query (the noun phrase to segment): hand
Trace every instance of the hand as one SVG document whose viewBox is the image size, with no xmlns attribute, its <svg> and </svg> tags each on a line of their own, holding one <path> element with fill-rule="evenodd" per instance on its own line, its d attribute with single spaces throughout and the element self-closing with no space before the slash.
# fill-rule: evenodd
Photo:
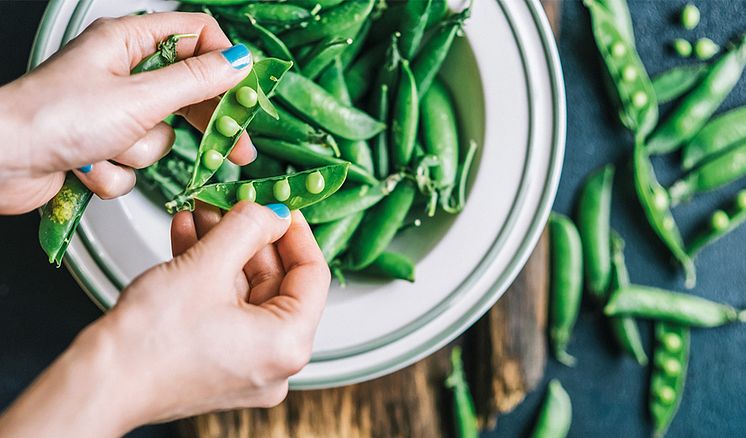
<svg viewBox="0 0 746 438">
<path fill-rule="evenodd" d="M 251 59 L 222 54 L 231 44 L 213 18 L 205 14 L 189 13 L 160 13 L 150 15 L 98 20 L 60 51 L 32 72 L 0 89 L 0 134 L 4 138 L 0 150 L 0 213 L 10 214 L 24 212 L 40 206 L 52 197 L 60 188 L 66 171 L 93 164 L 89 173 L 74 170 L 81 181 L 102 198 L 107 199 L 127 194 L 135 184 L 134 168 L 142 168 L 156 161 L 168 152 L 174 137 L 172 129 L 161 121 L 171 113 L 178 112 L 197 128 L 204 129 L 218 101 L 216 97 L 246 77 Z M 160 41 L 174 33 L 194 33 L 199 37 L 181 39 L 177 45 L 180 62 L 157 71 L 130 75 L 130 71 L 139 61 L 153 53 Z M 257 153 L 245 133 L 228 159 L 243 166 L 252 161 Z"/>
<path fill-rule="evenodd" d="M 118 304 L 110 313 L 87 329 L 64 355 L 17 401 L 0 424 L 0 436 L 50 436 L 62 430 L 72 436 L 99 436 L 120 435 L 138 425 L 211 411 L 243 407 L 266 407 L 278 404 L 286 396 L 288 379 L 309 361 L 314 334 L 325 303 L 331 275 L 307 223 L 298 211 L 291 215 L 284 206 L 277 206 L 278 213 L 253 203 L 240 203 L 222 218 L 217 210 L 207 208 L 175 215 L 172 228 L 174 260 L 147 271 L 125 290 Z M 20 424 L 25 409 L 44 419 Z M 70 390 L 59 390 L 64 382 Z"/>
</svg>

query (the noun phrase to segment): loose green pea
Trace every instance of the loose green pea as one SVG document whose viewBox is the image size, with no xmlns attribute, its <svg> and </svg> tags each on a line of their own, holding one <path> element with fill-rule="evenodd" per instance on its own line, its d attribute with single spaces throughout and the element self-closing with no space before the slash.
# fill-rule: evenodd
<svg viewBox="0 0 746 438">
<path fill-rule="evenodd" d="M 694 46 L 694 52 L 697 58 L 701 60 L 707 60 L 711 58 L 718 53 L 720 49 L 718 45 L 708 38 L 702 38 L 697 40 Z"/>
<path fill-rule="evenodd" d="M 638 73 L 637 69 L 630 65 L 626 66 L 625 66 L 622 72 L 622 76 L 623 80 L 627 82 L 631 82 L 638 78 Z"/>
<path fill-rule="evenodd" d="M 716 210 L 711 217 L 711 225 L 713 229 L 719 231 L 723 230 L 728 227 L 730 220 L 727 213 L 722 210 Z"/>
<path fill-rule="evenodd" d="M 640 90 L 636 92 L 635 92 L 632 97 L 632 103 L 637 109 L 641 108 L 647 104 L 649 100 L 648 96 L 644 91 Z"/>
<path fill-rule="evenodd" d="M 287 179 L 283 179 L 276 182 L 273 187 L 273 192 L 274 196 L 277 200 L 281 202 L 285 201 L 289 199 L 291 194 L 291 189 Z"/>
<path fill-rule="evenodd" d="M 681 337 L 673 333 L 666 333 L 661 340 L 665 350 L 672 353 L 675 353 L 680 351 L 682 347 L 682 341 Z"/>
<path fill-rule="evenodd" d="M 313 194 L 317 194 L 324 190 L 325 182 L 323 176 L 320 172 L 313 172 L 307 176 L 305 181 L 306 187 L 309 193 Z"/>
<path fill-rule="evenodd" d="M 218 151 L 214 150 L 209 150 L 204 153 L 202 158 L 202 162 L 205 167 L 210 170 L 216 170 L 223 164 L 224 158 Z"/>
<path fill-rule="evenodd" d="M 737 195 L 736 200 L 736 204 L 739 209 L 746 209 L 746 190 L 741 190 Z"/>
<path fill-rule="evenodd" d="M 258 95 L 256 91 L 250 87 L 246 86 L 239 88 L 236 92 L 236 99 L 239 104 L 247 108 L 252 108 L 257 105 L 258 99 Z"/>
<path fill-rule="evenodd" d="M 700 12 L 698 8 L 694 5 L 690 3 L 683 8 L 681 12 L 681 23 L 684 28 L 688 30 L 692 30 L 699 24 L 700 20 Z"/>
<path fill-rule="evenodd" d="M 675 401 L 676 395 L 674 389 L 669 386 L 663 386 L 656 390 L 656 395 L 660 401 L 667 405 L 672 403 Z"/>
<path fill-rule="evenodd" d="M 627 50 L 625 45 L 621 42 L 617 42 L 612 45 L 611 49 L 611 53 L 613 57 L 617 58 L 621 58 L 625 55 Z"/>
<path fill-rule="evenodd" d="M 218 132 L 226 137 L 233 137 L 240 131 L 241 127 L 232 117 L 225 115 L 218 118 L 216 125 L 215 125 Z"/>
<path fill-rule="evenodd" d="M 239 201 L 247 200 L 253 203 L 256 199 L 256 190 L 253 183 L 247 183 L 240 186 L 237 191 L 237 197 Z"/>
<path fill-rule="evenodd" d="M 684 58 L 690 57 L 692 53 L 692 44 L 687 40 L 680 38 L 678 38 L 673 41 L 672 45 L 675 52 L 680 56 Z"/>
</svg>

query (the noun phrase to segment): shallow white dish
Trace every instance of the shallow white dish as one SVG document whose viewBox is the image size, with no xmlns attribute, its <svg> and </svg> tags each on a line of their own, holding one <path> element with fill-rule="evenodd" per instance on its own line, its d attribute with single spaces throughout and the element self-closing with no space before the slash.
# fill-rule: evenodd
<svg viewBox="0 0 746 438">
<path fill-rule="evenodd" d="M 565 129 L 565 104 L 561 70 L 553 37 L 538 0 L 476 0 L 471 19 L 466 23 L 466 38 L 459 39 L 446 64 L 444 77 L 455 94 L 467 136 L 479 141 L 480 154 L 466 209 L 456 217 L 443 218 L 398 238 L 394 245 L 417 259 L 417 283 L 357 281 L 344 290 L 334 286 L 317 336 L 311 363 L 290 382 L 294 389 L 332 387 L 375 378 L 407 366 L 445 345 L 478 319 L 497 300 L 513 280 L 533 248 L 544 225 L 555 194 L 564 151 Z M 168 237 L 169 217 L 137 190 L 121 199 L 104 202 L 94 198 L 67 253 L 66 265 L 87 293 L 103 308 L 114 304 L 122 286 L 147 268 L 170 257 Z M 140 9 L 165 10 L 176 8 L 177 2 L 158 0 L 52 0 L 43 19 L 32 51 L 30 67 L 38 65 L 99 16 L 122 16 Z"/>
</svg>

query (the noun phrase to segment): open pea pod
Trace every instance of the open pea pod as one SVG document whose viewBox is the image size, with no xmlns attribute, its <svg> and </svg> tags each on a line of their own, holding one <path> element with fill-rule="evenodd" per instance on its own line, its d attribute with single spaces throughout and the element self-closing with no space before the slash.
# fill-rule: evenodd
<svg viewBox="0 0 746 438">
<path fill-rule="evenodd" d="M 194 201 L 198 200 L 225 210 L 229 210 L 234 205 L 240 201 L 247 200 L 263 205 L 275 203 L 284 203 L 291 211 L 312 205 L 328 197 L 337 191 L 346 179 L 349 163 L 342 163 L 308 170 L 290 175 L 283 175 L 266 178 L 213 184 L 203 186 L 187 191 L 166 205 L 167 210 L 171 213 L 182 210 L 193 210 L 195 206 Z"/>
<path fill-rule="evenodd" d="M 199 147 L 198 158 L 191 181 L 187 187 L 187 191 L 204 185 L 217 170 L 232 150 L 240 137 L 260 108 L 270 114 L 274 111 L 267 98 L 273 91 L 284 75 L 291 67 L 293 63 L 273 58 L 269 58 L 256 63 L 245 79 L 225 93 L 212 115 Z"/>
</svg>

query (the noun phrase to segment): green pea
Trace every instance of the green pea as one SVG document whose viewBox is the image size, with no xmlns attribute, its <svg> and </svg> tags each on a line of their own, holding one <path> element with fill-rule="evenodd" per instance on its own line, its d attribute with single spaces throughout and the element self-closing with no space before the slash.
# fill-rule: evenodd
<svg viewBox="0 0 746 438">
<path fill-rule="evenodd" d="M 664 229 L 668 230 L 672 230 L 674 229 L 676 225 L 674 220 L 671 216 L 666 216 L 662 221 L 662 225 Z"/>
<path fill-rule="evenodd" d="M 697 58 L 701 60 L 707 60 L 711 58 L 718 53 L 720 49 L 718 45 L 708 38 L 701 38 L 697 40 L 694 46 L 694 52 Z"/>
<path fill-rule="evenodd" d="M 659 210 L 666 210 L 669 206 L 669 198 L 666 192 L 662 187 L 658 187 L 658 189 L 654 190 L 653 199 L 654 206 Z"/>
<path fill-rule="evenodd" d="M 225 115 L 218 118 L 215 127 L 218 132 L 226 137 L 233 137 L 241 130 L 241 126 L 230 116 Z"/>
<path fill-rule="evenodd" d="M 716 210 L 711 217 L 711 226 L 714 230 L 721 231 L 727 228 L 729 224 L 730 220 L 727 213 L 722 210 Z"/>
<path fill-rule="evenodd" d="M 320 172 L 313 172 L 306 177 L 306 188 L 310 194 L 317 194 L 324 190 L 325 182 L 323 176 Z"/>
<path fill-rule="evenodd" d="M 611 49 L 611 53 L 613 57 L 617 58 L 621 58 L 622 57 L 626 54 L 627 50 L 625 45 L 621 42 L 617 42 L 612 45 Z"/>
<path fill-rule="evenodd" d="M 694 5 L 690 3 L 683 8 L 681 12 L 681 23 L 684 28 L 688 30 L 692 30 L 699 24 L 700 20 L 700 12 L 698 8 Z"/>
<path fill-rule="evenodd" d="M 283 179 L 276 182 L 273 187 L 273 192 L 274 196 L 278 201 L 283 202 L 289 199 L 291 194 L 291 189 L 287 179 Z"/>
<path fill-rule="evenodd" d="M 631 82 L 637 79 L 639 75 L 638 76 L 638 72 L 636 68 L 630 65 L 626 66 L 625 66 L 622 72 L 622 76 L 623 80 L 627 82 Z"/>
<path fill-rule="evenodd" d="M 237 199 L 240 201 L 249 200 L 247 201 L 254 202 L 256 199 L 256 190 L 253 183 L 247 183 L 240 186 L 237 191 Z"/>
<path fill-rule="evenodd" d="M 681 363 L 677 360 L 673 358 L 666 358 L 659 361 L 660 363 L 657 364 L 660 369 L 662 369 L 665 374 L 670 377 L 675 377 L 681 374 L 682 368 Z"/>
<path fill-rule="evenodd" d="M 746 190 L 742 190 L 738 192 L 736 199 L 736 204 L 738 208 L 742 210 L 746 208 Z"/>
<path fill-rule="evenodd" d="M 687 40 L 680 38 L 678 38 L 673 41 L 672 45 L 675 52 L 680 56 L 684 58 L 690 57 L 692 53 L 692 44 Z"/>
<path fill-rule="evenodd" d="M 205 167 L 210 170 L 217 170 L 223 164 L 224 158 L 218 151 L 214 150 L 209 150 L 204 153 L 202 158 L 202 162 Z"/>
<path fill-rule="evenodd" d="M 683 346 L 681 337 L 679 335 L 672 333 L 667 333 L 662 337 L 661 341 L 666 351 L 673 353 L 679 352 Z"/>
<path fill-rule="evenodd" d="M 236 92 L 236 99 L 239 104 L 247 108 L 252 108 L 257 105 L 258 99 L 258 95 L 256 91 L 250 87 L 246 86 L 239 88 Z"/>
<path fill-rule="evenodd" d="M 644 91 L 640 90 L 636 92 L 635 92 L 632 97 L 632 104 L 638 109 L 643 107 L 647 104 L 649 100 L 648 96 Z"/>
<path fill-rule="evenodd" d="M 673 388 L 669 386 L 662 386 L 656 390 L 656 395 L 659 400 L 665 404 L 669 405 L 674 402 L 676 398 L 676 394 Z"/>
</svg>

